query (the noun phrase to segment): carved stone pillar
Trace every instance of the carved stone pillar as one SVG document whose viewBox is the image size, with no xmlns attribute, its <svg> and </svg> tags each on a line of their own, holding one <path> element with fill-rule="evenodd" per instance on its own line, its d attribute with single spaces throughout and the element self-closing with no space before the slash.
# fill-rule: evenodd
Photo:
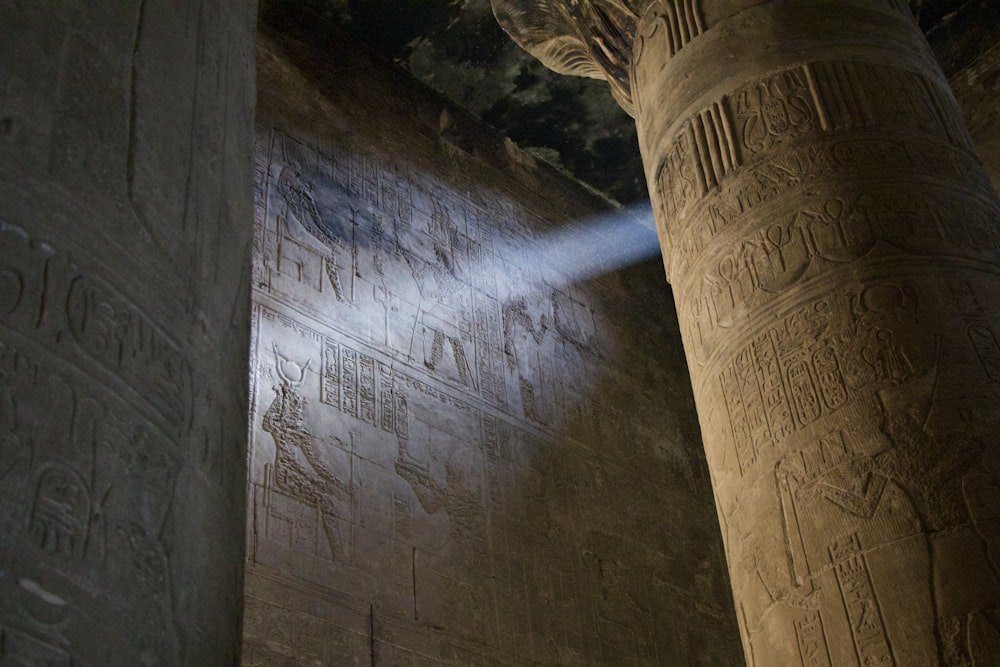
<svg viewBox="0 0 1000 667">
<path fill-rule="evenodd" d="M 607 75 L 619 100 L 636 118 L 667 271 L 674 288 L 717 503 L 747 660 L 752 665 L 877 665 L 984 664 L 1000 653 L 1000 204 L 962 126 L 958 108 L 905 2 L 886 0 L 801 1 L 703 0 L 545 3 L 493 0 L 498 18 L 522 45 L 562 72 Z"/>
<path fill-rule="evenodd" d="M 69 0 L 51 3 L 0 2 L 0 313 L 0 665 L 238 665 L 242 599 L 249 318 L 249 248 L 252 229 L 252 180 L 255 2 L 232 3 L 225 0 Z"/>
</svg>

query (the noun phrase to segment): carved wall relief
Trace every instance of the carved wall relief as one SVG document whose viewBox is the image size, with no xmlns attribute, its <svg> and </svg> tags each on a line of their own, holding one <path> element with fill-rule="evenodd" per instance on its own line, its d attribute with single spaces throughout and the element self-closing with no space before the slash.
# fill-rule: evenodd
<svg viewBox="0 0 1000 667">
<path fill-rule="evenodd" d="M 681 598 L 702 601 L 698 613 L 715 625 L 734 627 L 725 605 L 718 547 L 697 564 L 685 562 L 682 545 L 713 542 L 704 463 L 687 447 L 694 427 L 692 416 L 653 408 L 664 391 L 682 395 L 679 354 L 668 360 L 647 332 L 670 302 L 657 290 L 639 299 L 618 275 L 576 284 L 531 251 L 549 234 L 590 215 L 574 186 L 542 174 L 499 173 L 463 152 L 446 153 L 409 126 L 413 119 L 349 97 L 334 102 L 350 122 L 350 131 L 310 120 L 299 127 L 281 112 L 288 62 L 277 58 L 264 68 L 257 163 L 253 402 L 247 594 L 254 604 L 244 643 L 249 664 L 294 659 L 301 643 L 333 664 L 357 659 L 357 644 L 326 638 L 341 633 L 371 641 L 361 646 L 378 660 L 429 660 L 460 664 L 683 662 L 696 650 L 660 625 Z M 696 639 L 717 664 L 735 664 L 735 643 Z M 321 267 L 331 254 L 339 268 L 343 300 Z M 290 617 L 328 634 L 296 639 Z M 640 372 L 663 381 L 639 392 L 631 378 Z M 653 571 L 657 596 L 636 584 Z M 577 246 L 555 250 L 574 257 Z M 665 522 L 660 508 L 674 507 Z"/>
</svg>

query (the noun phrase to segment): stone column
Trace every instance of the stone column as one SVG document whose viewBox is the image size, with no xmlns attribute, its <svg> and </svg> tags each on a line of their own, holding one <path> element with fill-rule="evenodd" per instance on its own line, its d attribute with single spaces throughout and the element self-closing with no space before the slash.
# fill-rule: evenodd
<svg viewBox="0 0 1000 667">
<path fill-rule="evenodd" d="M 1000 654 L 1000 206 L 962 125 L 959 110 L 905 2 L 882 0 L 771 2 L 764 0 L 547 3 L 493 0 L 498 18 L 522 45 L 562 72 L 606 75 L 623 105 L 635 115 L 669 279 L 673 283 L 748 664 L 766 666 L 987 664 Z"/>
<path fill-rule="evenodd" d="M 251 232 L 255 3 L 223 0 L 68 0 L 60 2 L 0 2 L 0 487 L 0 665 L 237 665 L 242 598 L 249 317 L 249 247 Z"/>
</svg>

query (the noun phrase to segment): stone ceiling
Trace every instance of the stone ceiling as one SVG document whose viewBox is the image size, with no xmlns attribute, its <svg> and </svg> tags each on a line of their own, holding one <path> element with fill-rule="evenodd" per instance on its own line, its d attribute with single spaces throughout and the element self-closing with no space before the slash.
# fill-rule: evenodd
<svg viewBox="0 0 1000 667">
<path fill-rule="evenodd" d="M 493 18 L 489 0 L 297 0 L 336 22 L 359 40 L 410 71 L 417 78 L 488 123 L 524 147 L 562 166 L 580 179 L 624 204 L 646 199 L 646 189 L 633 120 L 618 107 L 603 81 L 556 75 L 512 43 Z M 995 13 L 996 0 L 923 0 L 919 9 L 920 23 L 933 42 L 937 33 L 944 40 L 965 29 L 965 23 Z"/>
</svg>

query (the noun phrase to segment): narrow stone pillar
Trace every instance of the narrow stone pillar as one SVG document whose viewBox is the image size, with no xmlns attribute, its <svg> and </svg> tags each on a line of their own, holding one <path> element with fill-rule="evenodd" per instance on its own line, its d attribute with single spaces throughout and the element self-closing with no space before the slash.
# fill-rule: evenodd
<svg viewBox="0 0 1000 667">
<path fill-rule="evenodd" d="M 59 2 L 0 2 L 0 500 L 0 665 L 238 665 L 242 603 L 249 314 L 249 247 L 251 234 L 255 3 L 220 0 L 67 0 Z"/>
<path fill-rule="evenodd" d="M 557 70 L 606 76 L 637 124 L 667 269 L 674 288 L 748 663 L 764 666 L 991 664 L 1000 648 L 1000 206 L 963 127 L 959 110 L 905 2 L 886 0 L 769 2 L 765 0 L 545 3 L 493 0 L 498 17 L 514 38 Z"/>
</svg>

